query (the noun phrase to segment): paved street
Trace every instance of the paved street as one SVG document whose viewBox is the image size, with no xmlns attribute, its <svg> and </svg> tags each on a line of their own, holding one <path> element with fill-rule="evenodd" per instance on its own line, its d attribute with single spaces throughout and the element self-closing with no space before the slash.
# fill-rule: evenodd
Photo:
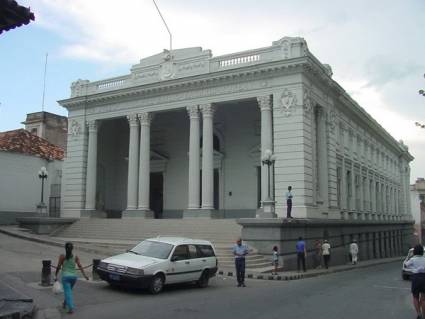
<svg viewBox="0 0 425 319">
<path fill-rule="evenodd" d="M 153 296 L 143 291 L 130 291 L 110 288 L 107 284 L 79 281 L 75 289 L 77 311 L 71 316 L 75 318 L 228 318 L 323 318 L 331 319 L 372 318 L 415 318 L 410 299 L 409 283 L 400 280 L 400 263 L 389 264 L 295 281 L 273 281 L 247 280 L 248 288 L 236 288 L 234 278 L 216 277 L 207 289 L 199 289 L 189 285 L 168 287 L 161 295 Z M 8 285 L 33 298 L 41 309 L 49 308 L 57 315 L 62 296 L 54 296 L 50 289 L 39 289 L 36 284 L 40 278 L 41 259 L 46 258 L 54 259 L 63 250 L 59 248 L 17 239 L 0 234 L 0 279 L 2 284 Z M 84 265 L 89 264 L 94 256 L 79 252 Z M 70 317 L 66 314 L 62 313 L 62 317 Z"/>
</svg>

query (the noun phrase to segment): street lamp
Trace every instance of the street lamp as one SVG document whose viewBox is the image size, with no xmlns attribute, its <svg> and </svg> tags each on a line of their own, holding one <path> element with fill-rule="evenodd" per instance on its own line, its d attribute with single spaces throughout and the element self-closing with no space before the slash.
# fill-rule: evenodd
<svg viewBox="0 0 425 319">
<path fill-rule="evenodd" d="M 267 190 L 268 194 L 267 198 L 263 201 L 263 210 L 262 217 L 276 217 L 274 206 L 275 206 L 275 201 L 271 198 L 270 191 L 270 168 L 275 162 L 275 157 L 270 149 L 267 149 L 264 153 L 263 157 L 262 158 L 262 165 L 267 165 L 268 169 L 268 179 Z"/>
<path fill-rule="evenodd" d="M 41 195 L 41 200 L 38 206 L 37 205 L 38 212 L 42 213 L 47 212 L 47 207 L 45 203 L 44 202 L 44 180 L 48 178 L 48 174 L 47 170 L 44 166 L 39 170 L 38 175 L 39 179 L 40 178 L 42 182 Z"/>
</svg>

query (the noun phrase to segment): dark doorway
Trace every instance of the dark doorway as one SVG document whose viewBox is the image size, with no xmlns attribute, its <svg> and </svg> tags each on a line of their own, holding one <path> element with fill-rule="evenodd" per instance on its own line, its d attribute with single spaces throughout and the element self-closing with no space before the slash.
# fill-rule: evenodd
<svg viewBox="0 0 425 319">
<path fill-rule="evenodd" d="M 163 208 L 163 173 L 161 172 L 157 172 L 153 173 L 150 173 L 150 208 L 154 213 L 154 218 L 158 219 L 162 218 Z"/>
</svg>

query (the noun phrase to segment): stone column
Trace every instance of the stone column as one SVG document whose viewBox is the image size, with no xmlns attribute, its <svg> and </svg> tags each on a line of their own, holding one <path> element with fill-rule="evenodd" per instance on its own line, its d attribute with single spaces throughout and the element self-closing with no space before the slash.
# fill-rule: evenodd
<svg viewBox="0 0 425 319">
<path fill-rule="evenodd" d="M 87 167 L 86 180 L 86 197 L 85 210 L 95 210 L 96 200 L 96 196 L 97 156 L 97 147 L 98 129 L 96 120 L 92 120 L 87 122 L 88 130 L 89 134 L 88 139 Z"/>
<path fill-rule="evenodd" d="M 140 122 L 140 146 L 139 169 L 139 173 L 138 206 L 138 210 L 145 212 L 150 212 L 150 202 L 149 204 L 150 194 L 150 128 L 152 117 L 151 113 L 146 112 L 138 115 Z M 151 212 L 144 217 L 151 217 Z"/>
<path fill-rule="evenodd" d="M 189 165 L 188 188 L 188 209 L 191 210 L 200 208 L 200 119 L 198 106 L 187 107 L 188 114 L 190 119 L 190 126 L 189 149 Z"/>
<path fill-rule="evenodd" d="M 268 149 L 273 151 L 273 145 L 272 138 L 273 134 L 272 127 L 272 104 L 271 95 L 257 97 L 258 105 L 261 111 L 261 157 L 265 156 L 265 151 Z M 268 168 L 260 162 L 261 168 L 261 200 L 264 201 L 267 199 L 268 193 L 268 187 L 270 187 L 270 194 L 274 194 L 273 193 L 272 185 L 268 185 Z M 269 179 L 272 180 L 272 178 Z"/>
<path fill-rule="evenodd" d="M 202 205 L 201 209 L 206 210 L 214 210 L 214 183 L 213 176 L 214 178 L 214 173 L 213 132 L 213 122 L 214 108 L 212 104 L 205 104 L 200 106 L 202 112 L 203 118 L 202 161 Z"/>
<path fill-rule="evenodd" d="M 138 119 L 137 114 L 132 114 L 127 117 L 129 124 L 130 129 L 129 138 L 129 143 L 128 166 L 128 175 L 127 198 L 127 210 L 134 210 L 138 208 L 138 170 L 139 148 L 139 123 Z"/>
</svg>

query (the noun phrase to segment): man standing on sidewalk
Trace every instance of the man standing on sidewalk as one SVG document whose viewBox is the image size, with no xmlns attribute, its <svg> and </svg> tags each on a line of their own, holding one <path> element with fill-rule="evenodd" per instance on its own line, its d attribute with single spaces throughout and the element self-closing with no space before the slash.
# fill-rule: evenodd
<svg viewBox="0 0 425 319">
<path fill-rule="evenodd" d="M 235 257 L 235 265 L 237 277 L 238 287 L 246 287 L 244 280 L 245 278 L 245 257 L 248 253 L 248 249 L 247 246 L 242 244 L 242 239 L 238 238 L 233 248 L 233 253 Z"/>
<path fill-rule="evenodd" d="M 358 245 L 355 239 L 354 239 L 350 245 L 350 250 L 351 260 L 353 265 L 357 264 L 358 258 L 358 254 L 359 250 Z"/>
<path fill-rule="evenodd" d="M 331 247 L 328 241 L 329 240 L 324 240 L 324 243 L 322 245 L 322 253 L 324 261 L 325 267 L 327 270 L 329 266 L 330 256 L 330 251 Z"/>
<path fill-rule="evenodd" d="M 306 272 L 306 268 L 305 259 L 307 254 L 306 251 L 305 242 L 301 236 L 300 238 L 299 236 L 298 241 L 296 244 L 297 262 L 297 268 L 299 273 L 300 271 L 300 266 L 302 263 L 303 271 Z"/>
</svg>

